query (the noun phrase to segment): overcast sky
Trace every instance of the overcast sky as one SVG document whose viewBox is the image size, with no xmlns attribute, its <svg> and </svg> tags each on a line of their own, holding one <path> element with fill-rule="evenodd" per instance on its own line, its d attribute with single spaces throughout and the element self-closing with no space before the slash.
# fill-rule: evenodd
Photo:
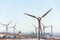
<svg viewBox="0 0 60 40">
<path fill-rule="evenodd" d="M 9 27 L 13 26 L 17 20 L 16 27 L 16 28 L 18 31 L 27 32 L 32 32 L 33 31 L 34 33 L 34 25 L 33 27 L 32 23 L 37 26 L 37 20 L 31 17 L 30 17 L 23 14 L 26 13 L 34 15 L 37 17 L 40 17 L 50 9 L 52 8 L 54 9 L 50 11 L 49 14 L 44 17 L 41 21 L 44 25 L 48 25 L 49 26 L 53 25 L 53 32 L 59 32 L 60 33 L 59 29 L 60 31 L 60 0 L 0 0 L 0 22 L 4 24 L 8 24 L 12 19 L 13 21 L 10 25 Z M 0 27 L 1 31 L 5 31 L 5 26 L 0 25 Z M 48 32 L 50 32 L 50 28 L 49 28 L 45 30 Z M 8 30 L 12 31 L 11 28 Z"/>
</svg>

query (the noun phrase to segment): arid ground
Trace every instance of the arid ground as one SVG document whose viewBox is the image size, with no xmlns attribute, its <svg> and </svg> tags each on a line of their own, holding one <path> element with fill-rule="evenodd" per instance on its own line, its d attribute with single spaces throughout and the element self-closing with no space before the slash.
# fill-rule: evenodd
<svg viewBox="0 0 60 40">
<path fill-rule="evenodd" d="M 36 38 L 29 38 L 25 39 L 27 38 L 23 39 L 13 39 L 9 38 L 11 39 L 6 38 L 8 39 L 4 38 L 0 38 L 0 40 L 39 40 Z M 47 39 L 40 39 L 43 40 L 60 40 L 60 37 L 56 36 L 58 37 L 53 36 L 55 37 L 47 37 Z"/>
</svg>

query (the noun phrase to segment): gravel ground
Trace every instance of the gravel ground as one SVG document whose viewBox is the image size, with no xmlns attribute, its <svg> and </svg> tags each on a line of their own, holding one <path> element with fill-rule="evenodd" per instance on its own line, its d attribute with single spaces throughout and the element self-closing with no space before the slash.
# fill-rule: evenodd
<svg viewBox="0 0 60 40">
<path fill-rule="evenodd" d="M 18 39 L 21 40 L 39 40 L 37 39 Z M 40 39 L 43 40 L 45 39 Z"/>
</svg>

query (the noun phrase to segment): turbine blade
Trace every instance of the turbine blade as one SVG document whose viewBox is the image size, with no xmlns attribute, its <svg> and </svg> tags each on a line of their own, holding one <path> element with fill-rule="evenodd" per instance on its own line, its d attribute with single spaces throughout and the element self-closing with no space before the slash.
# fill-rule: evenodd
<svg viewBox="0 0 60 40">
<path fill-rule="evenodd" d="M 33 23 L 31 24 L 36 28 L 37 28 Z"/>
<path fill-rule="evenodd" d="M 43 31 L 45 29 L 45 25 L 41 23 L 43 27 Z"/>
<path fill-rule="evenodd" d="M 45 25 L 41 23 L 44 28 L 45 26 Z"/>
<path fill-rule="evenodd" d="M 15 28 L 16 24 L 15 22 L 15 25 L 10 28 Z"/>
<path fill-rule="evenodd" d="M 2 25 L 6 26 L 6 24 L 4 24 L 0 23 Z"/>
<path fill-rule="evenodd" d="M 6 25 L 8 26 L 12 21 L 11 21 Z"/>
<path fill-rule="evenodd" d="M 37 17 L 36 16 L 24 13 L 24 14 L 37 19 Z"/>
<path fill-rule="evenodd" d="M 16 26 L 15 28 L 17 21 L 14 26 L 14 28 L 17 32 Z"/>
<path fill-rule="evenodd" d="M 16 24 L 16 22 L 14 26 L 15 28 Z"/>
<path fill-rule="evenodd" d="M 10 28 L 14 28 L 12 27 L 7 27 Z"/>
<path fill-rule="evenodd" d="M 52 27 L 50 26 L 45 26 L 45 28 Z"/>
<path fill-rule="evenodd" d="M 52 8 L 46 12 L 41 18 L 45 17 L 53 8 Z"/>
</svg>

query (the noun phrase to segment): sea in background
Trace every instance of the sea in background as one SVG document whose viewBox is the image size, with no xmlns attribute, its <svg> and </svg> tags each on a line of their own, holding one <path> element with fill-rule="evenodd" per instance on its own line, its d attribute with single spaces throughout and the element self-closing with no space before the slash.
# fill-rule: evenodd
<svg viewBox="0 0 60 40">
<path fill-rule="evenodd" d="M 60 33 L 52 33 L 52 36 L 60 36 Z M 30 32 L 22 32 L 22 34 L 33 34 Z M 45 34 L 51 35 L 51 33 L 47 33 Z M 42 34 L 44 34 L 43 32 Z"/>
</svg>

